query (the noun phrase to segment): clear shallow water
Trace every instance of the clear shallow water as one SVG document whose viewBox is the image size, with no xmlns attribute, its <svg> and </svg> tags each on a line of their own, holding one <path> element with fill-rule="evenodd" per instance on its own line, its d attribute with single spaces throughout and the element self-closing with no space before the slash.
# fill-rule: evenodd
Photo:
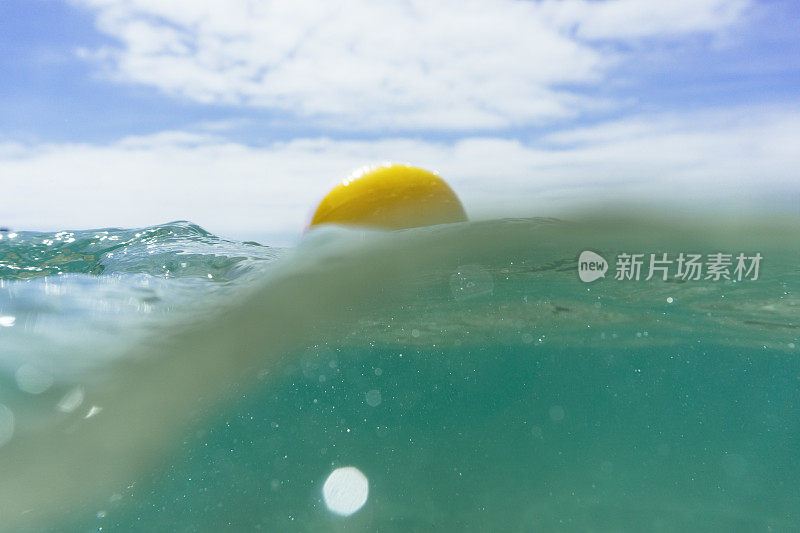
<svg viewBox="0 0 800 533">
<path fill-rule="evenodd" d="M 800 323 L 798 227 L 793 220 L 656 221 L 645 217 L 603 215 L 580 221 L 510 220 L 461 224 L 385 234 L 326 229 L 311 234 L 292 251 L 222 240 L 186 222 L 139 230 L 5 236 L 0 245 L 3 385 L 0 414 L 1 520 L 11 530 L 97 531 L 341 530 L 352 531 L 500 530 L 519 531 L 794 531 L 800 521 Z M 757 280 L 614 280 L 614 257 L 626 253 L 759 253 L 764 257 Z M 370 483 L 365 505 L 349 517 L 334 514 L 322 486 L 335 468 L 355 466 Z M 578 279 L 578 255 L 591 249 L 611 262 L 606 278 L 585 284 Z M 346 497 L 359 486 L 339 487 Z"/>
</svg>

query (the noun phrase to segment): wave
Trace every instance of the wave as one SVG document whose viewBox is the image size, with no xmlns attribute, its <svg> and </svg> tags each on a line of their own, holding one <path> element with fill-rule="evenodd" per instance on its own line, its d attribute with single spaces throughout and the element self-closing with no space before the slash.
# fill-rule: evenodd
<svg viewBox="0 0 800 533">
<path fill-rule="evenodd" d="M 659 220 L 616 213 L 568 221 L 548 219 L 508 219 L 454 224 L 393 232 L 322 228 L 309 234 L 295 250 L 283 250 L 221 239 L 188 222 L 173 223 L 144 229 L 18 234 L 0 245 L 5 288 L 51 283 L 53 279 L 95 279 L 100 284 L 87 286 L 89 305 L 109 305 L 101 285 L 111 278 L 125 287 L 113 299 L 130 299 L 132 286 L 144 278 L 161 280 L 160 292 L 179 291 L 181 305 L 171 304 L 135 336 L 126 330 L 133 314 L 119 311 L 105 324 L 115 330 L 101 343 L 71 342 L 66 356 L 81 359 L 90 350 L 112 346 L 121 356 L 93 359 L 93 365 L 57 378 L 46 393 L 5 397 L 13 434 L 2 448 L 0 490 L 5 526 L 43 524 L 82 501 L 112 493 L 153 468 L 174 447 L 186 425 L 196 414 L 220 409 L 242 387 L 253 387 L 276 375 L 309 347 L 329 345 L 364 346 L 544 344 L 580 346 L 599 341 L 631 347 L 642 341 L 670 343 L 724 328 L 729 344 L 767 343 L 784 349 L 797 337 L 800 281 L 797 225 L 783 221 L 725 222 Z M 766 258 L 759 282 L 602 281 L 585 285 L 577 277 L 578 255 L 587 249 L 609 259 L 620 253 L 759 252 Z M 64 332 L 35 349 L 41 357 L 63 340 Z M 646 339 L 648 327 L 669 326 L 660 339 Z M 8 299 L 2 302 L 4 315 L 15 303 Z M 69 311 L 54 314 L 68 322 Z"/>
<path fill-rule="evenodd" d="M 0 279 L 20 279 L 69 274 L 90 274 L 143 273 L 156 276 L 185 277 L 211 274 L 222 279 L 234 278 L 261 261 L 270 261 L 280 255 L 281 250 L 251 242 L 238 242 L 215 236 L 197 225 L 186 221 L 177 221 L 140 229 L 109 228 L 92 230 L 48 232 L 20 232 L 0 234 Z"/>
</svg>

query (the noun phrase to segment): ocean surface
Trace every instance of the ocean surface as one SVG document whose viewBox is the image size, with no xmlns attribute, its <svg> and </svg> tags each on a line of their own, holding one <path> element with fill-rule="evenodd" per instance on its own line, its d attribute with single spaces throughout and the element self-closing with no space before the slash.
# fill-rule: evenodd
<svg viewBox="0 0 800 533">
<path fill-rule="evenodd" d="M 800 531 L 800 220 L 795 216 L 680 217 L 616 211 L 557 219 L 500 219 L 389 232 L 320 227 L 290 250 L 220 238 L 186 221 L 139 229 L 0 233 L 0 531 L 28 532 L 133 531 L 522 531 L 573 532 Z"/>
</svg>

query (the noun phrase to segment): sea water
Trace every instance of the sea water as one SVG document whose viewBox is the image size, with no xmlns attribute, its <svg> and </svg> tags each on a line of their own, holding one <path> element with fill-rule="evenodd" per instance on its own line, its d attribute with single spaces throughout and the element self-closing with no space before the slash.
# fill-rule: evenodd
<svg viewBox="0 0 800 533">
<path fill-rule="evenodd" d="M 0 530 L 15 531 L 798 531 L 800 527 L 800 228 L 795 219 L 671 219 L 614 212 L 567 219 L 506 219 L 388 232 L 320 228 L 291 250 L 221 239 L 188 222 L 141 229 L 2 234 L 0 248 Z M 604 270 L 596 280 L 582 282 L 580 257 L 586 251 Z M 678 270 L 692 254 L 702 266 L 698 279 Z M 641 261 L 639 275 L 626 267 L 627 256 Z"/>
</svg>

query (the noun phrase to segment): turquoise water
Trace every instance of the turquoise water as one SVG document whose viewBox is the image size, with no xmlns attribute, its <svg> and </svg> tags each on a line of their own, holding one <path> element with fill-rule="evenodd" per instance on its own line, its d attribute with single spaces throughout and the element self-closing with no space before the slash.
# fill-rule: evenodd
<svg viewBox="0 0 800 533">
<path fill-rule="evenodd" d="M 2 353 L 0 412 L 0 522 L 11 531 L 798 531 L 800 522 L 800 228 L 795 219 L 672 219 L 605 213 L 567 221 L 536 219 L 494 220 L 387 233 L 321 228 L 290 251 L 221 239 L 185 222 L 144 229 L 4 235 L 0 243 L 0 338 Z M 662 279 L 616 280 L 615 258 L 622 254 L 718 254 L 763 255 L 757 279 L 723 279 Z M 605 277 L 586 284 L 578 278 L 578 256 L 589 249 L 610 263 Z M 341 467 L 355 467 L 362 475 L 326 494 L 325 481 Z"/>
</svg>

